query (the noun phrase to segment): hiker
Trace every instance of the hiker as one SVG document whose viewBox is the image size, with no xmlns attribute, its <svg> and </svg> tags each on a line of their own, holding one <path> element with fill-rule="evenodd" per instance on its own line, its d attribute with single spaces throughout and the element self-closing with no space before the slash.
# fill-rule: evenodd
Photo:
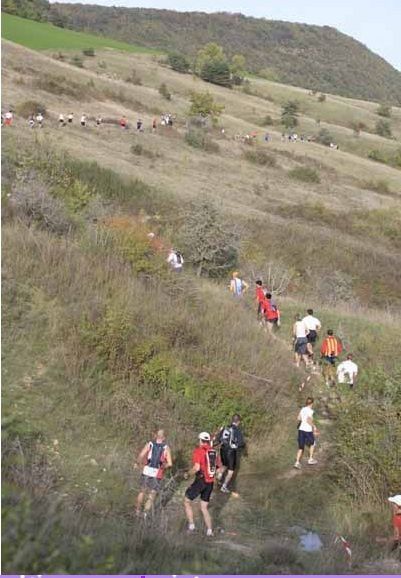
<svg viewBox="0 0 401 578">
<path fill-rule="evenodd" d="M 243 296 L 249 288 L 249 286 L 246 282 L 239 278 L 239 273 L 237 272 L 233 272 L 229 287 L 230 291 L 234 296 L 239 298 Z"/>
<path fill-rule="evenodd" d="M 136 501 L 136 515 L 140 516 L 142 512 L 142 506 L 146 495 L 148 492 L 148 498 L 144 507 L 145 516 L 153 506 L 155 498 L 160 489 L 165 470 L 172 467 L 172 461 L 170 449 L 167 444 L 164 430 L 160 429 L 157 432 L 153 440 L 148 442 L 141 451 L 138 458 L 138 462 L 144 464 L 140 482 L 141 488 Z"/>
<path fill-rule="evenodd" d="M 262 303 L 262 312 L 266 321 L 269 332 L 273 332 L 273 329 L 277 329 L 280 325 L 280 312 L 275 301 L 272 297 L 272 293 L 266 291 L 265 298 Z"/>
<path fill-rule="evenodd" d="M 388 498 L 388 500 L 391 504 L 392 508 L 392 514 L 393 536 L 393 543 L 392 550 L 394 550 L 401 547 L 401 494 Z"/>
<path fill-rule="evenodd" d="M 308 330 L 307 340 L 308 340 L 307 346 L 307 350 L 309 355 L 309 359 L 313 361 L 314 355 L 313 347 L 316 342 L 318 335 L 319 330 L 320 331 L 321 327 L 321 323 L 314 315 L 313 309 L 307 309 L 307 314 L 302 320 L 302 321 Z"/>
<path fill-rule="evenodd" d="M 6 112 L 4 116 L 5 126 L 11 126 L 13 122 L 14 116 L 12 111 L 10 110 L 7 112 Z"/>
<path fill-rule="evenodd" d="M 263 284 L 262 280 L 258 279 L 256 282 L 255 294 L 255 298 L 257 305 L 257 314 L 258 320 L 262 321 L 263 317 L 262 312 L 262 304 L 265 298 L 266 289 Z"/>
<path fill-rule="evenodd" d="M 171 248 L 167 259 L 167 262 L 170 266 L 172 271 L 176 273 L 181 273 L 183 269 L 184 260 L 182 254 L 178 251 L 173 248 Z"/>
<path fill-rule="evenodd" d="M 142 132 L 143 131 L 142 127 L 143 123 L 141 119 L 138 119 L 136 125 L 136 127 L 138 132 Z"/>
<path fill-rule="evenodd" d="M 68 114 L 67 119 L 68 124 L 72 124 L 74 116 L 74 115 L 72 112 Z"/>
<path fill-rule="evenodd" d="M 292 334 L 293 334 L 295 357 L 295 366 L 300 367 L 301 360 L 303 360 L 306 367 L 309 365 L 308 351 L 307 348 L 308 341 L 307 336 L 309 331 L 304 323 L 301 319 L 299 312 L 295 316 L 295 320 L 293 326 Z"/>
<path fill-rule="evenodd" d="M 122 116 L 119 122 L 120 127 L 124 130 L 127 129 L 127 120 L 125 116 Z"/>
<path fill-rule="evenodd" d="M 86 114 L 82 114 L 80 121 L 81 127 L 86 127 L 87 119 L 87 118 Z"/>
<path fill-rule="evenodd" d="M 241 416 L 235 413 L 232 417 L 231 424 L 221 428 L 215 443 L 220 444 L 221 469 L 217 475 L 217 479 L 222 483 L 221 488 L 221 492 L 226 493 L 230 493 L 228 487 L 239 462 L 238 456 L 240 451 L 245 447 L 245 443 L 243 435 L 239 428 L 241 421 Z"/>
<path fill-rule="evenodd" d="M 30 115 L 28 121 L 28 123 L 29 127 L 33 129 L 35 126 L 35 121 L 33 115 Z"/>
<path fill-rule="evenodd" d="M 43 123 L 44 117 L 42 113 L 41 112 L 37 112 L 39 113 L 36 116 L 36 121 L 38 124 L 39 128 L 41 128 L 43 127 Z"/>
<path fill-rule="evenodd" d="M 207 536 L 213 536 L 212 521 L 208 509 L 209 502 L 213 489 L 215 477 L 218 465 L 218 460 L 217 451 L 211 445 L 211 439 L 210 434 L 206 432 L 199 433 L 199 446 L 193 451 L 192 460 L 193 466 L 189 473 L 184 477 L 188 478 L 191 475 L 195 475 L 195 479 L 185 492 L 184 504 L 188 525 L 188 532 L 191 533 L 195 531 L 194 517 L 192 507 L 192 503 L 199 495 L 201 510 L 205 525 L 207 529 Z"/>
<path fill-rule="evenodd" d="M 59 123 L 59 127 L 64 127 L 66 124 L 64 116 L 61 112 L 59 115 L 58 121 Z"/>
<path fill-rule="evenodd" d="M 155 133 L 157 128 L 157 119 L 155 118 L 153 118 L 152 123 L 152 132 Z"/>
<path fill-rule="evenodd" d="M 347 356 L 345 361 L 341 362 L 337 368 L 337 380 L 339 384 L 348 384 L 351 389 L 355 385 L 358 373 L 358 366 L 353 360 L 353 356 L 350 352 Z"/>
<path fill-rule="evenodd" d="M 96 126 L 99 127 L 102 125 L 103 121 L 102 117 L 100 116 L 102 115 L 98 115 L 96 118 Z"/>
<path fill-rule="evenodd" d="M 315 437 L 318 433 L 317 429 L 313 421 L 313 416 L 314 412 L 313 408 L 314 400 L 311 396 L 306 399 L 306 404 L 300 411 L 297 417 L 298 423 L 298 449 L 294 466 L 297 469 L 301 469 L 301 460 L 304 453 L 305 445 L 309 447 L 309 454 L 308 465 L 316 465 L 317 461 L 313 457 L 315 446 Z"/>
<path fill-rule="evenodd" d="M 335 337 L 332 329 L 327 330 L 327 336 L 324 340 L 321 347 L 321 356 L 323 364 L 323 371 L 322 371 L 325 382 L 327 386 L 335 385 L 335 365 L 339 355 L 342 351 L 342 345 L 339 339 Z"/>
</svg>

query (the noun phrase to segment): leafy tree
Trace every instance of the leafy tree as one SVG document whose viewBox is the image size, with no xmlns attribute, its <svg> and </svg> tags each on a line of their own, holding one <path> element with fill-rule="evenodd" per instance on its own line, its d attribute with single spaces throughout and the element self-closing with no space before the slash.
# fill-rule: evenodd
<svg viewBox="0 0 401 578">
<path fill-rule="evenodd" d="M 299 104 L 299 102 L 290 100 L 283 104 L 282 108 L 281 117 L 281 122 L 285 128 L 290 129 L 298 125 Z"/>
<path fill-rule="evenodd" d="M 244 80 L 246 71 L 246 61 L 244 56 L 240 54 L 237 54 L 232 57 L 230 68 L 231 73 L 232 77 L 232 82 L 237 85 L 242 84 Z"/>
<path fill-rule="evenodd" d="M 379 116 L 390 118 L 391 116 L 392 110 L 391 106 L 386 105 L 384 104 L 380 104 L 376 112 Z"/>
<path fill-rule="evenodd" d="M 392 133 L 391 128 L 389 122 L 383 119 L 379 119 L 381 120 L 378 120 L 375 126 L 375 131 L 378 135 L 386 138 L 390 138 L 392 137 Z"/>
<path fill-rule="evenodd" d="M 238 258 L 239 242 L 239 235 L 234 226 L 229 224 L 210 199 L 203 199 L 193 203 L 185 218 L 185 222 L 179 233 L 180 241 L 188 261 L 194 265 L 198 276 L 204 275 L 212 277 L 217 277 L 225 274 L 236 266 Z"/>
<path fill-rule="evenodd" d="M 190 98 L 191 106 L 189 112 L 190 116 L 212 117 L 213 122 L 217 122 L 218 117 L 223 113 L 224 107 L 223 105 L 220 105 L 215 102 L 213 96 L 207 91 L 205 92 L 192 92 Z"/>
<path fill-rule="evenodd" d="M 171 100 L 171 94 L 167 87 L 168 86 L 164 83 L 163 83 L 159 86 L 159 90 L 158 90 L 160 95 L 167 100 Z"/>
<path fill-rule="evenodd" d="M 216 84 L 228 87 L 232 85 L 230 66 L 221 46 L 215 43 L 209 43 L 199 50 L 196 58 L 195 69 L 196 74 L 206 81 Z"/>
<path fill-rule="evenodd" d="M 351 122 L 350 126 L 354 132 L 354 136 L 358 137 L 360 136 L 360 132 L 366 129 L 367 128 L 365 123 L 361 121 L 355 121 Z"/>
<path fill-rule="evenodd" d="M 177 72 L 186 73 L 190 70 L 190 63 L 186 56 L 182 54 L 175 52 L 170 52 L 167 57 L 167 61 L 171 68 Z"/>
</svg>

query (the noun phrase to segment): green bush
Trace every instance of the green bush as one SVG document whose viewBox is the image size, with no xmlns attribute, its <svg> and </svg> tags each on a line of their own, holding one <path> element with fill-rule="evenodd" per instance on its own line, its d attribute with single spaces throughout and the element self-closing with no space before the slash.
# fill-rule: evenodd
<svg viewBox="0 0 401 578">
<path fill-rule="evenodd" d="M 262 121 L 261 125 L 264 126 L 273 126 L 275 123 L 274 119 L 270 116 L 272 115 L 266 115 Z"/>
<path fill-rule="evenodd" d="M 142 144 L 138 143 L 133 143 L 135 144 L 132 144 L 130 149 L 133 154 L 137 156 L 144 156 L 151 159 L 155 158 L 156 154 L 151 151 L 145 148 Z"/>
<path fill-rule="evenodd" d="M 168 54 L 167 59 L 168 64 L 170 65 L 172 69 L 178 72 L 185 73 L 189 72 L 190 67 L 190 63 L 186 56 L 182 54 L 176 52 L 172 52 Z"/>
<path fill-rule="evenodd" d="M 391 106 L 384 104 L 380 104 L 376 112 L 379 116 L 390 118 L 391 116 L 392 110 Z"/>
<path fill-rule="evenodd" d="M 330 146 L 331 143 L 335 141 L 328 129 L 324 128 L 322 128 L 316 137 L 316 142 L 325 146 Z"/>
<path fill-rule="evenodd" d="M 375 133 L 385 138 L 391 138 L 392 134 L 391 127 L 389 122 L 383 119 L 379 119 L 376 123 L 375 128 Z"/>
<path fill-rule="evenodd" d="M 77 55 L 74 55 L 71 60 L 70 63 L 79 68 L 84 68 L 84 62 L 81 56 Z"/>
<path fill-rule="evenodd" d="M 135 69 L 133 69 L 128 77 L 126 77 L 125 81 L 132 84 L 137 86 L 141 86 L 142 84 L 142 80 Z"/>
<path fill-rule="evenodd" d="M 367 154 L 368 158 L 377 162 L 384 163 L 385 165 L 388 161 L 388 160 L 384 154 L 383 153 L 383 152 L 377 149 L 373 149 Z"/>
<path fill-rule="evenodd" d="M 243 157 L 247 160 L 255 164 L 263 166 L 275 167 L 277 163 L 275 157 L 261 149 L 251 149 L 253 150 L 248 150 L 243 153 Z"/>
<path fill-rule="evenodd" d="M 92 47 L 88 47 L 90 48 L 83 49 L 82 52 L 84 56 L 90 57 L 94 57 L 95 55 L 95 49 Z"/>
<path fill-rule="evenodd" d="M 194 148 L 200 149 L 210 153 L 219 153 L 219 147 L 218 143 L 214 142 L 210 137 L 204 130 L 200 129 L 190 129 L 185 136 L 185 142 L 189 145 Z"/>
<path fill-rule="evenodd" d="M 366 181 L 362 183 L 362 187 L 365 189 L 374 191 L 381 194 L 390 194 L 391 190 L 388 182 L 384 180 L 378 180 L 376 181 Z"/>
<path fill-rule="evenodd" d="M 172 96 L 165 83 L 162 83 L 159 87 L 159 89 L 158 90 L 160 95 L 165 99 L 169 101 L 171 100 L 171 96 Z"/>
<path fill-rule="evenodd" d="M 308 167 L 297 167 L 293 169 L 288 173 L 292 179 L 297 180 L 308 183 L 320 183 L 320 176 L 316 170 Z"/>
<path fill-rule="evenodd" d="M 46 112 L 46 106 L 41 103 L 37 101 L 33 100 L 28 100 L 30 101 L 25 101 L 21 103 L 16 106 L 16 113 L 20 116 L 27 119 L 33 114 L 35 115 L 41 112 L 44 116 Z"/>
<path fill-rule="evenodd" d="M 322 93 L 323 94 L 320 94 L 318 98 L 318 102 L 322 103 L 326 101 L 326 95 Z"/>
</svg>

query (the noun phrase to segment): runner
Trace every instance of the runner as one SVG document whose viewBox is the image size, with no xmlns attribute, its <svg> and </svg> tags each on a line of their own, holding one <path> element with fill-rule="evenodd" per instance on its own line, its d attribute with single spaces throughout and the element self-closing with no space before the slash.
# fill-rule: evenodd
<svg viewBox="0 0 401 578">
<path fill-rule="evenodd" d="M 66 125 L 65 119 L 63 114 L 61 113 L 60 112 L 58 121 L 59 123 L 59 127 L 65 127 Z"/>
<path fill-rule="evenodd" d="M 143 123 L 141 119 L 138 119 L 136 125 L 136 127 L 138 132 L 142 132 L 142 129 Z"/>
<path fill-rule="evenodd" d="M 243 296 L 249 288 L 249 286 L 246 282 L 239 278 L 239 273 L 237 272 L 233 272 L 232 277 L 229 288 L 231 293 L 236 297 L 239 298 Z"/>
<path fill-rule="evenodd" d="M 321 326 L 321 322 L 317 318 L 313 316 L 313 309 L 308 309 L 307 314 L 302 320 L 309 332 L 307 336 L 308 343 L 307 344 L 307 349 L 309 356 L 310 360 L 313 361 L 314 355 L 313 347 L 316 342 L 318 335 L 319 330 L 320 332 Z"/>
<path fill-rule="evenodd" d="M 392 515 L 393 533 L 393 545 L 392 550 L 394 550 L 401 547 L 401 494 L 388 498 L 388 500 L 392 506 L 392 511 L 393 517 Z"/>
<path fill-rule="evenodd" d="M 102 125 L 103 121 L 101 114 L 100 116 L 99 114 L 96 118 L 96 126 L 99 127 Z"/>
<path fill-rule="evenodd" d="M 9 111 L 5 113 L 4 117 L 5 121 L 5 126 L 10 126 L 12 125 L 14 116 L 12 111 L 10 109 Z"/>
<path fill-rule="evenodd" d="M 43 127 L 43 123 L 44 117 L 42 113 L 41 112 L 37 112 L 39 113 L 36 116 L 36 121 L 38 124 L 39 128 L 41 128 Z"/>
<path fill-rule="evenodd" d="M 87 119 L 87 118 L 86 114 L 82 114 L 80 121 L 81 127 L 86 127 Z"/>
<path fill-rule="evenodd" d="M 139 455 L 138 460 L 139 463 L 145 463 L 140 480 L 141 489 L 136 501 L 136 515 L 139 516 L 142 514 L 142 507 L 146 494 L 148 494 L 148 498 L 145 504 L 144 509 L 145 516 L 153 506 L 155 498 L 160 489 L 165 470 L 172 467 L 172 461 L 170 449 L 166 442 L 164 430 L 158 430 L 154 439 L 145 445 Z"/>
<path fill-rule="evenodd" d="M 72 124 L 74 116 L 74 115 L 72 112 L 68 114 L 67 118 L 68 124 Z"/>
<path fill-rule="evenodd" d="M 313 457 L 315 446 L 315 434 L 318 433 L 313 421 L 313 416 L 314 412 L 313 408 L 314 400 L 312 397 L 307 397 L 306 404 L 300 411 L 297 418 L 299 424 L 298 429 L 298 451 L 296 457 L 296 461 L 294 465 L 295 469 L 301 469 L 301 460 L 305 449 L 305 445 L 309 447 L 309 454 L 308 465 L 314 465 L 318 463 Z"/>
<path fill-rule="evenodd" d="M 339 384 L 348 384 L 351 389 L 355 385 L 358 373 L 358 368 L 357 364 L 353 362 L 353 355 L 348 353 L 346 360 L 339 364 L 337 368 L 337 380 Z"/>
<path fill-rule="evenodd" d="M 295 358 L 295 366 L 300 367 L 301 360 L 303 360 L 307 368 L 309 361 L 307 350 L 307 345 L 308 341 L 307 337 L 308 333 L 308 330 L 303 322 L 299 313 L 295 314 L 295 320 L 292 331 L 294 343 Z"/>
<path fill-rule="evenodd" d="M 262 304 L 265 298 L 266 289 L 263 284 L 262 280 L 257 280 L 256 283 L 255 294 L 255 298 L 257 306 L 257 317 L 259 321 L 263 321 L 262 308 Z"/>
<path fill-rule="evenodd" d="M 222 483 L 221 490 L 224 493 L 230 493 L 228 487 L 239 462 L 239 453 L 245 446 L 244 436 L 239 428 L 241 421 L 239 413 L 232 416 L 231 424 L 221 428 L 216 441 L 220 446 L 220 454 L 222 466 L 216 478 Z M 226 475 L 223 483 L 224 474 Z"/>
<path fill-rule="evenodd" d="M 127 120 L 125 116 L 122 116 L 119 122 L 121 129 L 125 130 L 126 128 L 127 130 Z"/>
<path fill-rule="evenodd" d="M 152 132 L 155 133 L 157 128 L 157 119 L 155 118 L 153 118 L 152 123 Z"/>
<path fill-rule="evenodd" d="M 274 300 L 270 292 L 266 292 L 264 300 L 262 304 L 262 310 L 264 317 L 266 321 L 269 332 L 273 332 L 273 329 L 277 329 L 280 325 L 280 312 L 275 301 Z"/>
<path fill-rule="evenodd" d="M 322 371 L 325 382 L 327 386 L 335 385 L 335 375 L 336 377 L 335 365 L 339 355 L 342 351 L 342 345 L 339 339 L 334 336 L 333 330 L 329 329 L 327 333 L 327 336 L 324 340 L 321 347 L 321 356 L 323 364 L 323 371 Z"/>
<path fill-rule="evenodd" d="M 167 259 L 167 262 L 170 266 L 172 271 L 176 273 L 181 273 L 183 269 L 184 260 L 182 254 L 178 251 L 173 248 L 171 248 Z"/>
<path fill-rule="evenodd" d="M 35 121 L 33 115 L 30 115 L 29 120 L 28 118 L 28 123 L 29 127 L 33 129 L 35 126 Z"/>
<path fill-rule="evenodd" d="M 214 481 L 218 464 L 217 453 L 210 444 L 211 439 L 210 434 L 206 432 L 199 433 L 199 446 L 193 452 L 192 460 L 193 466 L 190 472 L 185 476 L 195 475 L 195 480 L 187 489 L 185 493 L 184 504 L 188 525 L 188 532 L 193 533 L 195 529 L 192 501 L 200 495 L 200 504 L 203 517 L 207 530 L 207 536 L 213 536 L 212 521 L 208 509 L 209 502 L 213 489 Z"/>
</svg>

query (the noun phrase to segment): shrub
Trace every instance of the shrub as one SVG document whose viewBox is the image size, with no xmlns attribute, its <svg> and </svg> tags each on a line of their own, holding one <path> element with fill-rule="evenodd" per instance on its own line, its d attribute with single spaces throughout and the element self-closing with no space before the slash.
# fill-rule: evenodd
<svg viewBox="0 0 401 578">
<path fill-rule="evenodd" d="M 375 181 L 367 181 L 362 184 L 362 187 L 365 189 L 374 191 L 383 194 L 387 194 L 391 193 L 391 191 L 388 182 L 384 180 L 379 180 Z"/>
<path fill-rule="evenodd" d="M 159 89 L 158 90 L 160 95 L 167 100 L 170 101 L 172 96 L 165 83 L 162 83 L 159 87 Z"/>
<path fill-rule="evenodd" d="M 316 137 L 316 142 L 325 146 L 329 146 L 334 140 L 333 137 L 330 132 L 326 128 L 322 128 Z"/>
<path fill-rule="evenodd" d="M 267 153 L 261 149 L 255 149 L 253 150 L 247 150 L 243 155 L 245 159 L 253 163 L 263 166 L 276 167 L 276 158 L 271 155 Z"/>
<path fill-rule="evenodd" d="M 190 98 L 191 106 L 189 112 L 191 116 L 212 117 L 213 122 L 217 122 L 218 117 L 223 113 L 224 107 L 223 105 L 219 105 L 215 102 L 213 96 L 207 91 L 205 92 L 192 92 Z"/>
<path fill-rule="evenodd" d="M 145 157 L 153 159 L 156 155 L 151 151 L 143 147 L 143 145 L 139 143 L 134 143 L 131 147 L 130 149 L 133 154 L 137 156 L 145 156 Z"/>
<path fill-rule="evenodd" d="M 140 86 L 142 85 L 142 81 L 135 68 L 131 72 L 131 73 L 125 80 L 125 81 L 135 85 Z"/>
<path fill-rule="evenodd" d="M 182 54 L 175 52 L 170 52 L 167 57 L 167 61 L 170 67 L 174 70 L 183 73 L 187 73 L 190 68 L 190 63 L 186 56 Z"/>
<path fill-rule="evenodd" d="M 90 57 L 94 57 L 95 55 L 95 51 L 93 47 L 88 47 L 90 48 L 83 49 L 82 52 L 84 56 Z"/>
<path fill-rule="evenodd" d="M 355 136 L 359 136 L 361 131 L 366 130 L 367 128 L 366 124 L 364 122 L 358 121 L 352 121 L 349 126 L 353 131 Z"/>
<path fill-rule="evenodd" d="M 44 116 L 46 112 L 46 106 L 37 101 L 29 100 L 30 101 L 25 101 L 21 103 L 16 106 L 16 113 L 20 116 L 24 118 L 29 118 L 30 115 L 35 114 L 42 113 Z"/>
<path fill-rule="evenodd" d="M 322 93 L 323 94 L 320 94 L 318 98 L 318 102 L 322 103 L 326 101 L 326 95 Z"/>
<path fill-rule="evenodd" d="M 213 61 L 213 60 L 204 63 L 200 71 L 199 76 L 205 81 L 218 85 L 226 87 L 231 88 L 232 84 L 229 62 L 225 61 Z"/>
<path fill-rule="evenodd" d="M 388 161 L 388 160 L 381 151 L 377 149 L 373 149 L 367 155 L 369 159 L 386 164 Z"/>
<path fill-rule="evenodd" d="M 82 57 L 78 55 L 74 55 L 71 60 L 70 62 L 75 66 L 80 68 L 84 68 L 84 63 Z"/>
<path fill-rule="evenodd" d="M 261 126 L 271 126 L 275 124 L 275 122 L 273 118 L 269 115 L 266 115 L 263 120 L 261 124 L 263 125 Z"/>
<path fill-rule="evenodd" d="M 190 129 L 185 136 L 185 141 L 191 146 L 195 148 L 201 149 L 207 152 L 211 152 L 216 153 L 219 151 L 219 145 L 211 139 L 209 135 L 203 130 L 198 130 Z"/>
<path fill-rule="evenodd" d="M 390 118 L 391 116 L 392 110 L 391 106 L 383 104 L 380 104 L 376 112 L 379 116 Z"/>
<path fill-rule="evenodd" d="M 288 172 L 290 178 L 304 182 L 311 183 L 320 183 L 320 177 L 316 170 L 309 167 L 297 167 Z"/>
<path fill-rule="evenodd" d="M 375 132 L 376 134 L 385 138 L 391 138 L 392 136 L 391 126 L 390 126 L 389 122 L 383 119 L 379 119 L 376 123 L 375 128 Z"/>
<path fill-rule="evenodd" d="M 67 95 L 78 99 L 90 96 L 93 91 L 88 89 L 87 85 L 82 84 L 66 78 L 64 76 L 60 75 L 41 74 L 39 77 L 34 79 L 33 84 L 34 87 L 47 92 L 57 95 Z"/>
<path fill-rule="evenodd" d="M 285 128 L 290 129 L 295 127 L 298 123 L 299 107 L 299 103 L 294 100 L 290 100 L 285 103 L 282 106 L 281 118 L 281 122 Z"/>
</svg>

